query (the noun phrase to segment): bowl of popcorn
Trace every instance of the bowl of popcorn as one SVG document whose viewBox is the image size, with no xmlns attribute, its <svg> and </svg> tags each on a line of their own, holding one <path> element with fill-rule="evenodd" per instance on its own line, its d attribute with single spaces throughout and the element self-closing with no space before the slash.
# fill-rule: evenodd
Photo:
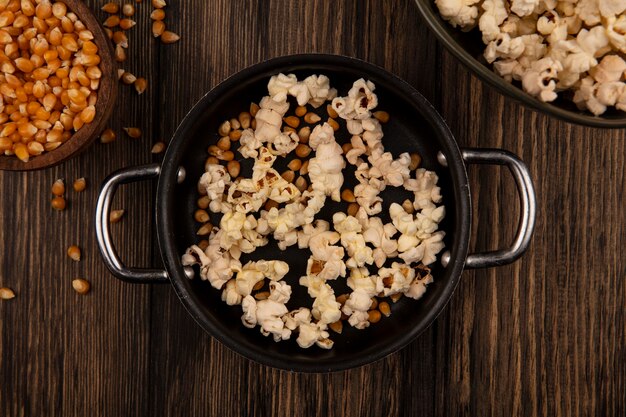
<svg viewBox="0 0 626 417">
<path fill-rule="evenodd" d="M 626 126 L 626 3 L 622 0 L 576 0 L 570 1 L 528 0 L 416 0 L 418 8 L 426 23 L 448 50 L 483 80 L 505 94 L 537 110 L 570 122 L 596 127 L 621 128 Z"/>
<path fill-rule="evenodd" d="M 5 0 L 0 2 L 0 103 L 0 170 L 28 170 L 45 168 L 60 163 L 83 149 L 95 138 L 110 116 L 116 96 L 115 70 L 107 36 L 87 6 L 80 0 Z"/>
<path fill-rule="evenodd" d="M 341 56 L 311 54 L 282 57 L 259 63 L 230 77 L 202 98 L 187 115 L 173 136 L 162 164 L 127 168 L 112 174 L 103 184 L 97 206 L 96 231 L 104 262 L 116 277 L 132 283 L 170 282 L 193 319 L 205 330 L 235 352 L 263 364 L 296 371 L 327 372 L 359 366 L 383 358 L 411 342 L 433 322 L 451 296 L 464 269 L 502 265 L 516 260 L 527 249 L 534 225 L 535 205 L 533 186 L 526 166 L 515 156 L 502 150 L 459 149 L 445 122 L 416 90 L 387 71 L 362 61 Z M 471 223 L 470 194 L 465 165 L 474 163 L 497 164 L 509 167 L 519 189 L 521 212 L 518 234 L 509 248 L 478 254 L 467 254 Z M 158 181 L 155 207 L 159 244 L 165 270 L 126 268 L 113 246 L 109 222 L 111 202 L 119 184 L 153 178 Z"/>
</svg>

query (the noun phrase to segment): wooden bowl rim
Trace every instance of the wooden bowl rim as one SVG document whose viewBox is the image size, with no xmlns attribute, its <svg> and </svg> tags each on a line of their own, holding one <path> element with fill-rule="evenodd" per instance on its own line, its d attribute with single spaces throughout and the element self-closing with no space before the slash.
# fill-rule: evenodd
<svg viewBox="0 0 626 417">
<path fill-rule="evenodd" d="M 94 35 L 94 42 L 98 47 L 101 61 L 99 65 L 102 72 L 96 105 L 96 117 L 91 123 L 85 125 L 75 133 L 64 143 L 56 149 L 31 158 L 28 162 L 24 162 L 13 156 L 0 155 L 0 170 L 21 171 L 37 170 L 54 166 L 71 158 L 87 148 L 104 128 L 113 110 L 117 94 L 117 67 L 113 59 L 112 47 L 106 33 L 89 7 L 79 0 L 58 0 L 67 5 L 68 9 L 75 13 L 85 25 Z"/>
</svg>

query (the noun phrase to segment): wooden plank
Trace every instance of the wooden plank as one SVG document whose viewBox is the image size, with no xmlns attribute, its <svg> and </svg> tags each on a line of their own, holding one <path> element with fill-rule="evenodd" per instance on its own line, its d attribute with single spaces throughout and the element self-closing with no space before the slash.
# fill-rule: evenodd
<svg viewBox="0 0 626 417">
<path fill-rule="evenodd" d="M 624 153 L 626 132 L 584 128 L 555 120 L 521 107 L 478 81 L 448 55 L 444 53 L 444 85 L 456 92 L 454 96 L 444 94 L 442 109 L 461 145 L 504 148 L 519 154 L 528 164 L 535 182 L 538 197 L 537 226 L 531 249 L 522 260 L 511 266 L 465 273 L 451 304 L 439 324 L 449 330 L 440 334 L 438 359 L 451 365 L 438 371 L 438 414 L 489 415 L 618 415 L 624 408 L 624 341 L 625 263 L 621 249 L 626 239 L 626 213 L 623 209 L 624 169 L 618 159 Z M 478 250 L 491 249 L 510 241 L 518 215 L 515 191 L 506 171 L 485 167 L 469 167 L 475 218 L 473 226 L 474 245 Z"/>
<path fill-rule="evenodd" d="M 95 241 L 94 225 L 95 203 L 101 182 L 115 169 L 151 162 L 150 141 L 153 131 L 151 111 L 154 97 L 150 92 L 139 98 L 132 88 L 120 85 L 119 103 L 110 125 L 118 134 L 118 141 L 108 145 L 96 143 L 80 156 L 58 167 L 34 173 L 0 172 L 0 218 L 5 226 L 0 229 L 0 286 L 12 287 L 18 295 L 14 300 L 0 303 L 0 416 L 146 415 L 148 401 L 148 354 L 150 307 L 150 288 L 121 283 L 110 275 L 101 260 Z M 128 265 L 147 265 L 151 255 L 152 222 L 152 184 L 146 183 L 121 188 L 115 200 L 115 207 L 127 209 L 126 218 L 114 228 L 115 242 Z M 136 27 L 130 31 L 131 59 L 125 67 L 156 81 L 157 69 L 154 60 L 157 45 L 150 34 L 149 6 L 137 6 L 141 16 Z M 66 180 L 68 207 L 64 212 L 54 212 L 50 206 L 52 182 L 59 177 Z M 92 289 L 88 295 L 80 296 L 72 289 L 71 280 L 81 276 L 91 281 Z M 144 138 L 134 141 L 121 135 L 121 127 L 137 124 L 145 130 Z M 66 248 L 77 243 L 82 249 L 83 259 L 77 264 L 67 257 Z M 71 191 L 72 181 L 85 176 L 89 186 L 81 195 Z M 102 2 L 91 0 L 87 2 L 102 22 L 106 15 L 98 9 Z"/>
</svg>

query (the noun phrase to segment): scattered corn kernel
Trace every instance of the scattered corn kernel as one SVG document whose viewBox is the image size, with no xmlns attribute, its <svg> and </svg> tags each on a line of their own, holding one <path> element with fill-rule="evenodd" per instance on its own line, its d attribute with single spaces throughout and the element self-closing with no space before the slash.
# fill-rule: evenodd
<svg viewBox="0 0 626 417">
<path fill-rule="evenodd" d="M 381 301 L 378 306 L 378 310 L 384 315 L 388 318 L 391 314 L 391 308 L 389 304 L 385 301 Z"/>
<path fill-rule="evenodd" d="M 122 13 L 123 15 L 128 17 L 133 16 L 135 12 L 135 8 L 133 4 L 127 3 L 122 6 Z"/>
<path fill-rule="evenodd" d="M 338 117 L 338 113 L 334 110 L 331 104 L 328 104 L 326 108 L 327 110 L 328 115 L 332 118 L 335 119 Z"/>
<path fill-rule="evenodd" d="M 308 143 L 311 131 L 311 128 L 307 126 L 301 128 L 298 132 L 299 139 L 300 143 Z"/>
<path fill-rule="evenodd" d="M 138 77 L 134 83 L 134 85 L 135 89 L 139 95 L 143 94 L 145 91 L 147 87 L 147 80 L 142 77 Z"/>
<path fill-rule="evenodd" d="M 157 21 L 161 21 L 165 19 L 165 11 L 162 9 L 156 9 L 151 12 L 150 17 L 153 20 Z"/>
<path fill-rule="evenodd" d="M 313 124 L 319 122 L 321 119 L 322 118 L 318 115 L 312 112 L 308 112 L 304 117 L 304 121 L 309 124 Z"/>
<path fill-rule="evenodd" d="M 63 196 L 65 192 L 65 185 L 63 180 L 61 179 L 56 179 L 51 188 L 52 193 L 56 196 Z"/>
<path fill-rule="evenodd" d="M 141 129 L 140 129 L 136 127 L 124 127 L 123 129 L 129 137 L 134 138 L 140 138 L 142 134 Z"/>
<path fill-rule="evenodd" d="M 368 311 L 368 321 L 371 323 L 376 323 L 380 321 L 381 319 L 381 315 L 380 311 L 376 310 L 372 310 Z"/>
<path fill-rule="evenodd" d="M 126 210 L 120 209 L 118 210 L 112 210 L 110 213 L 109 219 L 110 223 L 116 223 L 120 222 L 124 215 L 125 211 Z"/>
<path fill-rule="evenodd" d="M 357 201 L 356 200 L 353 191 L 350 189 L 344 189 L 341 193 L 341 197 L 343 201 L 345 201 L 349 203 L 353 203 Z"/>
<path fill-rule="evenodd" d="M 79 247 L 75 245 L 71 245 L 67 250 L 67 254 L 69 258 L 76 262 L 80 261 L 81 257 L 81 251 Z"/>
<path fill-rule="evenodd" d="M 100 9 L 103 10 L 105 12 L 110 14 L 114 14 L 118 13 L 119 9 L 119 5 L 116 3 L 111 2 L 106 4 Z M 62 14 L 65 15 L 65 13 Z"/>
<path fill-rule="evenodd" d="M 297 178 L 294 184 L 298 189 L 300 192 L 304 192 L 308 187 L 308 184 L 305 178 L 301 176 Z"/>
<path fill-rule="evenodd" d="M 198 229 L 197 234 L 197 235 L 201 236 L 205 236 L 210 234 L 213 228 L 213 225 L 210 223 L 206 223 Z"/>
<path fill-rule="evenodd" d="M 231 126 L 230 121 L 225 121 L 219 126 L 218 130 L 218 134 L 223 137 L 223 136 L 227 136 L 231 130 Z"/>
<path fill-rule="evenodd" d="M 339 130 L 340 127 L 338 123 L 335 119 L 331 118 L 330 117 L 327 121 L 327 122 L 333 129 L 335 131 Z"/>
<path fill-rule="evenodd" d="M 152 24 L 152 32 L 154 37 L 156 38 L 161 36 L 165 31 L 165 23 L 161 20 L 155 20 Z"/>
<path fill-rule="evenodd" d="M 358 212 L 360 207 L 359 204 L 355 203 L 350 203 L 348 206 L 347 211 L 348 215 L 355 217 Z"/>
<path fill-rule="evenodd" d="M 258 293 L 254 295 L 255 299 L 260 301 L 261 300 L 265 300 L 269 298 L 270 294 L 268 291 L 264 291 L 262 292 L 258 292 Z"/>
<path fill-rule="evenodd" d="M 284 117 L 283 120 L 287 125 L 295 129 L 296 128 L 298 127 L 300 123 L 300 119 L 298 117 L 294 116 L 287 116 L 289 117 Z"/>
<path fill-rule="evenodd" d="M 224 151 L 228 151 L 231 147 L 231 141 L 229 137 L 230 136 L 224 136 L 219 139 L 216 145 L 218 148 Z"/>
<path fill-rule="evenodd" d="M 402 206 L 407 213 L 409 214 L 413 214 L 414 210 L 414 207 L 412 202 L 408 199 L 407 199 L 403 201 Z"/>
<path fill-rule="evenodd" d="M 308 157 L 311 152 L 311 148 L 308 145 L 304 144 L 300 144 L 295 148 L 295 152 L 297 156 L 301 158 L 304 158 Z"/>
<path fill-rule="evenodd" d="M 72 286 L 75 291 L 79 294 L 83 295 L 87 294 L 90 290 L 90 284 L 87 280 L 83 279 L 74 279 L 72 282 Z"/>
<path fill-rule="evenodd" d="M 203 209 L 197 209 L 194 214 L 194 218 L 197 222 L 201 223 L 205 223 L 209 221 L 209 214 Z"/>
<path fill-rule="evenodd" d="M 173 32 L 165 30 L 161 35 L 160 38 L 163 43 L 168 44 L 174 43 L 178 41 L 180 39 L 179 35 Z"/>
<path fill-rule="evenodd" d="M 131 28 L 136 25 L 136 22 L 133 20 L 129 18 L 125 18 L 120 20 L 119 25 L 123 30 L 127 30 Z"/>
<path fill-rule="evenodd" d="M 66 201 L 63 197 L 57 196 L 52 199 L 51 204 L 51 205 L 54 210 L 61 211 L 65 209 L 66 207 Z"/>
<path fill-rule="evenodd" d="M 308 169 L 309 161 L 307 160 L 305 161 L 304 161 L 301 168 L 300 169 L 300 175 L 307 175 L 308 173 Z"/>
<path fill-rule="evenodd" d="M 238 119 L 242 129 L 246 129 L 250 127 L 251 115 L 251 114 L 247 112 L 243 112 L 239 114 Z"/>
<path fill-rule="evenodd" d="M 201 209 L 207 209 L 210 203 L 210 200 L 208 196 L 203 196 L 197 200 L 197 206 Z"/>
<path fill-rule="evenodd" d="M 9 300 L 15 298 L 15 294 L 14 291 L 9 288 L 5 287 L 1 287 L 3 288 L 0 288 L 0 299 L 5 300 Z"/>
<path fill-rule="evenodd" d="M 305 106 L 298 106 L 297 108 L 296 106 L 295 112 L 296 116 L 301 117 L 303 117 L 307 112 L 307 110 Z"/>
<path fill-rule="evenodd" d="M 385 111 L 377 111 L 373 113 L 373 116 L 382 123 L 386 123 L 389 121 L 390 117 L 389 113 Z"/>
<path fill-rule="evenodd" d="M 73 188 L 75 192 L 81 192 L 85 190 L 86 188 L 86 179 L 83 177 L 76 179 L 73 184 Z"/>
<path fill-rule="evenodd" d="M 417 153 L 411 153 L 410 156 L 411 160 L 409 165 L 409 169 L 411 170 L 415 170 L 416 169 L 420 166 L 421 162 L 421 156 Z"/>
<path fill-rule="evenodd" d="M 288 168 L 293 171 L 299 171 L 302 166 L 302 162 L 300 159 L 294 158 L 296 159 L 291 160 L 288 165 Z"/>
<path fill-rule="evenodd" d="M 100 139 L 101 143 L 105 144 L 113 142 L 116 138 L 116 134 L 115 133 L 112 129 L 108 128 L 101 134 Z"/>
<path fill-rule="evenodd" d="M 163 152 L 165 150 L 166 146 L 164 142 L 160 141 L 156 143 L 155 143 L 152 148 L 151 151 L 152 154 L 159 154 Z"/>
<path fill-rule="evenodd" d="M 240 166 L 240 162 L 232 160 L 234 161 L 229 161 L 227 164 L 227 168 L 229 175 L 233 178 L 235 178 L 239 176 L 241 167 Z"/>
<path fill-rule="evenodd" d="M 338 321 L 330 324 L 327 326 L 336 333 L 341 334 L 343 329 L 343 324 L 341 320 Z"/>
</svg>

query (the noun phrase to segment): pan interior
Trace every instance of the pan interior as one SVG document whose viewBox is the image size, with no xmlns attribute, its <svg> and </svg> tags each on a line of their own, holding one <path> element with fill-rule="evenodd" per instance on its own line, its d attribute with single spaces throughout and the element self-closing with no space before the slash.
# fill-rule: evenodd
<svg viewBox="0 0 626 417">
<path fill-rule="evenodd" d="M 270 61 L 231 77 L 202 99 L 190 113 L 177 132 L 166 156 L 158 194 L 159 239 L 165 262 L 176 290 L 191 314 L 207 331 L 231 348 L 254 360 L 273 366 L 300 371 L 326 371 L 352 367 L 379 359 L 407 344 L 430 324 L 444 306 L 455 287 L 467 252 L 469 213 L 465 172 L 454 140 L 439 117 L 423 98 L 405 83 L 376 67 L 349 58 L 318 56 L 296 56 L 292 60 Z M 203 172 L 208 147 L 219 139 L 217 128 L 221 122 L 247 110 L 251 101 L 258 102 L 266 94 L 268 77 L 279 72 L 295 73 L 300 80 L 311 74 L 326 74 L 340 95 L 346 95 L 353 82 L 362 77 L 375 82 L 379 103 L 378 109 L 388 111 L 392 118 L 383 127 L 385 148 L 396 157 L 403 152 L 418 152 L 423 159 L 422 166 L 437 172 L 447 214 L 440 226 L 446 233 L 446 250 L 451 250 L 453 260 L 447 268 L 442 268 L 438 262 L 432 266 L 434 280 L 423 298 L 417 301 L 404 297 L 392 307 L 392 315 L 364 330 L 353 329 L 346 321 L 342 335 L 329 332 L 335 343 L 331 351 L 315 347 L 301 349 L 295 342 L 296 334 L 290 340 L 277 343 L 259 333 L 259 328 L 249 329 L 241 325 L 241 306 L 230 307 L 221 301 L 221 292 L 198 278 L 191 280 L 184 278 L 179 258 L 190 244 L 199 242 L 196 233 L 199 226 L 193 219 L 198 194 L 196 184 Z M 292 286 L 293 294 L 287 307 L 311 306 L 312 300 L 298 283 L 299 276 L 304 275 L 310 251 L 293 247 L 280 251 L 271 237 L 269 245 L 242 259 L 274 259 L 286 261 L 291 267 L 285 280 Z M 391 186 L 382 193 L 384 214 L 392 202 L 400 202 L 412 196 Z M 316 216 L 332 223 L 332 214 L 339 210 L 346 212 L 347 204 L 331 202 Z M 456 163 L 445 169 L 437 163 L 436 154 L 440 150 Z M 177 166 L 184 166 L 187 173 L 186 180 L 178 186 L 174 180 Z M 351 168 L 344 172 L 345 186 L 353 188 L 356 183 Z M 331 283 L 337 295 L 349 290 L 340 277 L 337 283 Z M 280 171 L 292 157 L 284 159 L 279 157 L 275 166 Z M 349 141 L 348 132 L 336 135 L 339 143 Z M 328 117 L 324 106 L 317 110 L 324 120 Z M 217 224 L 219 216 L 213 214 L 212 221 Z M 340 119 L 341 131 L 345 131 L 345 123 Z M 384 221 L 389 221 L 388 216 L 381 215 Z M 252 162 L 242 162 L 244 168 Z"/>
</svg>

